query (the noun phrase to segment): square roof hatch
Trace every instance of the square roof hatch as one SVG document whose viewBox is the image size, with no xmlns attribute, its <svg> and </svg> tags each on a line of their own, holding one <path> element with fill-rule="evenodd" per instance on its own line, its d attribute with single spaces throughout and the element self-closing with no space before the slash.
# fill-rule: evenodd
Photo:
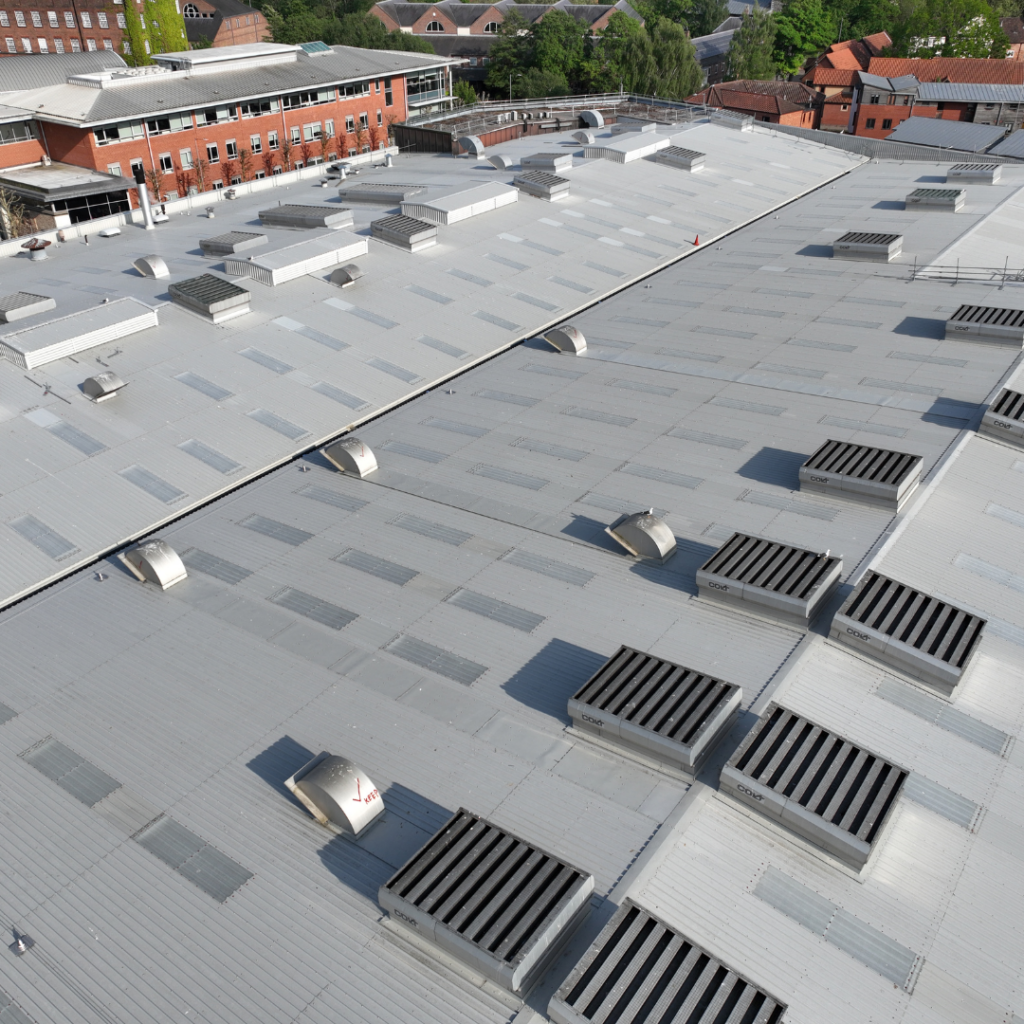
<svg viewBox="0 0 1024 1024">
<path fill-rule="evenodd" d="M 888 263 L 902 254 L 903 235 L 897 234 L 857 231 L 849 231 L 839 238 L 833 243 L 833 258 L 862 261 Z"/>
<path fill-rule="evenodd" d="M 705 758 L 729 727 L 741 701 L 742 691 L 738 686 L 623 645 L 568 701 L 568 710 L 575 726 L 612 744 L 643 753 L 689 774 L 695 774 Z"/>
<path fill-rule="evenodd" d="M 536 197 L 551 201 L 555 201 L 569 196 L 570 180 L 544 170 L 528 170 L 515 175 L 513 179 L 513 185 L 518 189 Z"/>
<path fill-rule="evenodd" d="M 1019 447 L 1024 447 L 1024 394 L 1004 387 L 993 403 L 985 410 L 978 432 L 1000 441 Z"/>
<path fill-rule="evenodd" d="M 380 906 L 441 949 L 468 964 L 489 979 L 518 994 L 525 995 L 539 979 L 588 911 L 594 877 L 535 847 L 502 828 L 462 808 L 379 890 Z"/>
<path fill-rule="evenodd" d="M 352 210 L 336 205 L 312 205 L 284 204 L 258 212 L 261 224 L 278 227 L 306 229 L 315 228 L 339 228 L 350 227 L 353 222 Z"/>
<path fill-rule="evenodd" d="M 770 817 L 859 871 L 867 863 L 895 806 L 907 776 L 907 771 L 796 713 L 772 702 L 720 773 L 721 790 Z"/>
<path fill-rule="evenodd" d="M 613 1021 L 617 1024 L 781 1024 L 786 1006 L 627 897 L 548 1004 L 548 1017 L 557 1024 L 602 1024 Z"/>
<path fill-rule="evenodd" d="M 981 306 L 965 304 L 960 306 L 946 322 L 945 337 L 1000 344 L 1011 345 L 1016 348 L 1024 347 L 1024 310 Z"/>
<path fill-rule="evenodd" d="M 374 238 L 410 252 L 415 252 L 437 244 L 437 228 L 435 224 L 401 214 L 381 218 L 370 223 L 371 233 Z"/>
<path fill-rule="evenodd" d="M 923 465 L 923 457 L 868 446 L 832 440 L 828 440 L 799 468 L 800 490 L 817 491 L 837 496 L 861 499 L 896 510 L 900 509 L 919 484 Z"/>
<path fill-rule="evenodd" d="M 842 571 L 842 559 L 827 552 L 817 553 L 761 538 L 736 533 L 697 571 L 696 578 L 700 596 L 727 602 L 755 614 L 767 614 L 806 625 L 837 584 Z"/>
<path fill-rule="evenodd" d="M 215 275 L 208 273 L 171 284 L 168 290 L 174 302 L 216 324 L 249 312 L 250 292 Z"/>
<path fill-rule="evenodd" d="M 986 620 L 871 570 L 860 582 L 834 617 L 830 632 L 831 637 L 923 682 L 948 698 L 962 678 L 978 648 Z"/>
</svg>

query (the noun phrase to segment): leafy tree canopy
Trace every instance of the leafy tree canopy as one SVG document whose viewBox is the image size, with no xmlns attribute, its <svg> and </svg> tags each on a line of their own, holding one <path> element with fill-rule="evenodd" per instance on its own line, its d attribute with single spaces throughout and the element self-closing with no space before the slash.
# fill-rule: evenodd
<svg viewBox="0 0 1024 1024">
<path fill-rule="evenodd" d="M 774 78 L 777 71 L 773 55 L 775 46 L 776 26 L 774 15 L 755 5 L 744 14 L 742 24 L 733 35 L 728 54 L 729 78 L 734 79 L 755 79 L 762 80 Z"/>
<path fill-rule="evenodd" d="M 823 5 L 821 0 L 787 0 L 781 12 L 774 17 L 775 35 L 773 58 L 779 70 L 788 75 L 795 75 L 802 69 L 807 59 L 816 56 L 827 48 L 835 38 L 836 27 L 831 13 Z"/>
</svg>

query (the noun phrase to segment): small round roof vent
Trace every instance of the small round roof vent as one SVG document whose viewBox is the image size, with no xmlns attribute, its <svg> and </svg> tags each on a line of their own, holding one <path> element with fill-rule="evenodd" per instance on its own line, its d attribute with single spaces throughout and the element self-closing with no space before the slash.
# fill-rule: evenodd
<svg viewBox="0 0 1024 1024">
<path fill-rule="evenodd" d="M 377 470 L 378 466 L 375 456 L 371 449 L 357 438 L 353 436 L 349 436 L 331 444 L 322 449 L 322 453 L 339 471 L 351 473 L 362 478 Z"/>
<path fill-rule="evenodd" d="M 494 168 L 500 170 L 508 170 L 513 165 L 513 160 L 507 156 L 500 154 L 494 154 L 486 158 Z"/>
<path fill-rule="evenodd" d="M 170 276 L 169 269 L 163 258 L 157 255 L 147 255 L 134 260 L 133 267 L 144 277 L 158 279 L 168 278 Z"/>
<path fill-rule="evenodd" d="M 111 371 L 106 371 L 86 379 L 82 385 L 82 390 L 86 396 L 95 402 L 102 402 L 114 397 L 117 393 L 128 385 L 119 376 Z"/>
<path fill-rule="evenodd" d="M 593 144 L 595 140 L 595 136 L 594 132 L 587 130 L 581 130 L 574 133 L 572 137 L 581 144 L 585 145 L 589 145 Z"/>
<path fill-rule="evenodd" d="M 587 343 L 582 331 L 572 325 L 565 325 L 561 327 L 550 330 L 543 335 L 544 340 L 557 351 L 579 355 L 586 351 Z"/>
<path fill-rule="evenodd" d="M 604 531 L 635 557 L 645 559 L 652 559 L 665 562 L 676 550 L 676 540 L 672 532 L 665 522 L 653 514 L 653 510 L 621 516 Z"/>
<path fill-rule="evenodd" d="M 592 109 L 581 111 L 580 118 L 584 125 L 590 128 L 602 128 L 605 124 L 604 118 L 600 111 Z"/>
<path fill-rule="evenodd" d="M 186 569 L 180 558 L 171 546 L 161 539 L 151 539 L 133 547 L 117 556 L 140 581 L 153 583 L 165 590 L 187 577 Z"/>
<path fill-rule="evenodd" d="M 480 138 L 476 136 L 465 136 L 457 140 L 459 146 L 469 155 L 475 157 L 483 157 L 485 152 L 485 147 Z"/>
<path fill-rule="evenodd" d="M 346 288 L 351 286 L 359 279 L 363 276 L 363 271 L 356 263 L 351 263 L 333 270 L 329 278 L 330 283 L 342 288 Z"/>
<path fill-rule="evenodd" d="M 384 813 L 384 803 L 377 789 L 364 771 L 343 757 L 332 755 L 325 750 L 285 781 L 285 785 L 321 824 L 335 831 L 358 836 Z"/>
</svg>

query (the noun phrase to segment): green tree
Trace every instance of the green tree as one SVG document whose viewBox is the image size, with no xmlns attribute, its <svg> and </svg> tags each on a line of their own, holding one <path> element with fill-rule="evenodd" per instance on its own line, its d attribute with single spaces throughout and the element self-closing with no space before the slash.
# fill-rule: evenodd
<svg viewBox="0 0 1024 1024">
<path fill-rule="evenodd" d="M 588 23 L 556 9 L 545 14 L 531 31 L 531 66 L 537 70 L 563 76 L 570 84 L 577 82 L 584 64 L 589 56 L 592 48 Z"/>
<path fill-rule="evenodd" d="M 154 53 L 166 53 L 182 51 L 188 49 L 188 43 L 184 21 L 173 0 L 145 0 L 144 9 L 151 46 Z"/>
<path fill-rule="evenodd" d="M 147 50 L 148 37 L 142 19 L 134 3 L 124 4 L 124 12 L 126 25 L 123 32 L 122 45 L 124 59 L 129 66 L 140 66 L 152 63 Z"/>
<path fill-rule="evenodd" d="M 531 50 L 530 27 L 528 22 L 514 10 L 510 10 L 499 27 L 495 41 L 491 48 L 486 83 L 488 88 L 500 96 L 504 95 L 509 88 L 509 79 L 523 73 L 530 65 Z"/>
<path fill-rule="evenodd" d="M 825 50 L 835 38 L 836 27 L 829 12 L 823 8 L 821 0 L 788 0 L 781 12 L 774 16 L 775 24 L 774 60 L 779 70 L 788 75 L 795 75 L 802 69 L 808 58 L 816 56 Z"/>
<path fill-rule="evenodd" d="M 604 90 L 611 91 L 621 89 L 626 92 L 647 93 L 648 86 L 657 74 L 657 66 L 649 34 L 643 25 L 621 12 L 616 12 L 610 18 L 600 40 L 600 53 L 603 60 L 602 80 Z"/>
<path fill-rule="evenodd" d="M 694 0 L 692 7 L 685 19 L 686 23 L 690 30 L 691 37 L 695 38 L 712 33 L 720 25 L 724 22 L 729 15 L 728 7 L 725 0 Z"/>
<path fill-rule="evenodd" d="M 552 71 L 532 67 L 526 69 L 519 77 L 513 79 L 513 98 L 536 98 L 552 96 L 562 96 L 570 94 L 570 87 L 565 75 L 558 71 Z"/>
<path fill-rule="evenodd" d="M 754 79 L 763 80 L 775 78 L 776 70 L 773 54 L 776 33 L 775 18 L 770 12 L 758 6 L 753 6 L 744 13 L 742 24 L 733 35 L 728 53 L 729 79 Z"/>
<path fill-rule="evenodd" d="M 656 21 L 650 33 L 652 52 L 657 69 L 657 76 L 647 93 L 680 100 L 698 91 L 703 83 L 704 75 L 696 56 L 695 48 L 683 26 L 663 18 Z"/>
<path fill-rule="evenodd" d="M 631 6 L 644 18 L 645 22 L 653 22 L 660 18 L 665 18 L 678 23 L 688 23 L 689 15 L 693 6 L 693 0 L 634 0 Z"/>
<path fill-rule="evenodd" d="M 929 35 L 945 39 L 933 52 L 937 55 L 949 57 L 982 57 L 1005 58 L 1010 43 L 1000 25 L 998 16 L 984 0 L 928 0 L 925 9 L 927 13 Z"/>
<path fill-rule="evenodd" d="M 464 106 L 470 106 L 476 103 L 478 99 L 476 92 L 467 81 L 461 79 L 455 81 L 453 87 L 453 93 L 454 97 L 460 100 Z"/>
</svg>

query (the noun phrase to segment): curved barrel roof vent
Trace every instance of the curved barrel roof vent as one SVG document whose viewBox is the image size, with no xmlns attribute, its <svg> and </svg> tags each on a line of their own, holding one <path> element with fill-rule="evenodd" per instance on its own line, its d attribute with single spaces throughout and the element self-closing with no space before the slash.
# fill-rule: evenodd
<svg viewBox="0 0 1024 1024">
<path fill-rule="evenodd" d="M 975 341 L 1009 344 L 1018 347 L 1024 346 L 1024 310 L 999 308 L 965 304 L 960 306 L 946 322 L 945 338 L 968 338 Z"/>
<path fill-rule="evenodd" d="M 721 771 L 721 789 L 859 870 L 866 864 L 898 800 L 908 773 L 899 767 L 791 711 L 772 703 Z"/>
<path fill-rule="evenodd" d="M 514 162 L 512 158 L 502 154 L 494 154 L 486 158 L 496 170 L 507 170 L 512 167 Z"/>
<path fill-rule="evenodd" d="M 846 644 L 924 682 L 949 697 L 964 675 L 979 646 L 986 620 L 873 571 L 865 576 L 833 618 L 829 637 Z"/>
<path fill-rule="evenodd" d="M 572 325 L 565 325 L 549 330 L 542 336 L 546 342 L 558 351 L 578 355 L 586 351 L 587 343 L 582 331 Z"/>
<path fill-rule="evenodd" d="M 358 264 L 351 263 L 333 270 L 329 278 L 330 283 L 342 288 L 352 287 L 358 279 L 365 275 Z"/>
<path fill-rule="evenodd" d="M 154 538 L 137 545 L 118 555 L 123 564 L 142 582 L 151 582 L 165 590 L 187 577 L 187 572 L 181 559 L 171 546 L 162 540 Z"/>
<path fill-rule="evenodd" d="M 143 277 L 155 279 L 167 279 L 170 275 L 170 271 L 164 259 L 156 254 L 140 257 L 133 262 L 134 269 Z"/>
<path fill-rule="evenodd" d="M 833 243 L 832 258 L 887 263 L 902 254 L 903 236 L 898 234 L 850 231 L 839 238 Z"/>
<path fill-rule="evenodd" d="M 604 117 L 600 111 L 595 109 L 585 110 L 580 112 L 580 119 L 587 128 L 600 128 L 604 127 L 605 123 Z"/>
<path fill-rule="evenodd" d="M 327 446 L 320 451 L 340 472 L 346 472 L 362 478 L 377 470 L 378 466 L 375 456 L 371 449 L 356 437 L 348 436 Z"/>
<path fill-rule="evenodd" d="M 755 614 L 765 613 L 807 625 L 838 582 L 842 571 L 842 559 L 827 552 L 817 553 L 761 538 L 736 533 L 697 571 L 696 578 L 700 596 L 730 603 Z"/>
<path fill-rule="evenodd" d="M 1004 388 L 993 403 L 985 410 L 978 432 L 1003 442 L 1018 447 L 1024 447 L 1024 394 Z"/>
<path fill-rule="evenodd" d="M 609 526 L 604 531 L 636 558 L 651 559 L 665 562 L 676 550 L 676 540 L 670 528 L 649 509 L 649 511 L 623 515 Z"/>
<path fill-rule="evenodd" d="M 852 497 L 899 510 L 919 485 L 924 460 L 919 456 L 829 439 L 799 468 L 800 490 L 817 491 L 843 497 Z"/>
<path fill-rule="evenodd" d="M 127 385 L 120 377 L 111 371 L 106 371 L 86 379 L 82 385 L 82 390 L 87 397 L 98 403 L 106 401 L 112 398 Z"/>
<path fill-rule="evenodd" d="M 593 144 L 595 140 L 595 134 L 593 131 L 585 130 L 580 130 L 573 133 L 572 138 L 579 143 L 586 145 Z"/>
<path fill-rule="evenodd" d="M 623 645 L 568 701 L 568 710 L 575 726 L 583 731 L 595 734 L 613 744 L 642 752 L 689 774 L 695 774 L 706 757 L 728 729 L 740 704 L 743 691 L 737 686 Z"/>
<path fill-rule="evenodd" d="M 419 935 L 511 991 L 525 996 L 541 977 L 587 913 L 594 884 L 593 876 L 538 848 L 502 828 L 462 808 L 379 890 L 379 905 Z"/>
<path fill-rule="evenodd" d="M 377 820 L 385 810 L 384 803 L 377 789 L 363 770 L 344 758 L 324 751 L 320 753 L 285 781 L 285 785 L 321 824 L 337 832 L 358 836 Z"/>
<path fill-rule="evenodd" d="M 482 158 L 485 153 L 485 147 L 480 138 L 476 136 L 465 136 L 458 138 L 457 143 L 468 155 L 478 158 Z"/>
</svg>

